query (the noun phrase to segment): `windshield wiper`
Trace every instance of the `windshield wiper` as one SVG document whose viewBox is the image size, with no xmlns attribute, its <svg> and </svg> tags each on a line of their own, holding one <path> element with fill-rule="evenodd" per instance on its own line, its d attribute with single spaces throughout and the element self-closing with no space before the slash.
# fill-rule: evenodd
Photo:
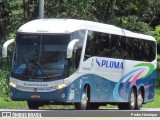
<svg viewBox="0 0 160 120">
<path fill-rule="evenodd" d="M 51 79 L 48 74 L 44 71 L 43 67 L 39 64 L 39 62 L 36 63 L 39 65 L 40 69 L 42 69 L 43 72 L 50 81 Z"/>
</svg>

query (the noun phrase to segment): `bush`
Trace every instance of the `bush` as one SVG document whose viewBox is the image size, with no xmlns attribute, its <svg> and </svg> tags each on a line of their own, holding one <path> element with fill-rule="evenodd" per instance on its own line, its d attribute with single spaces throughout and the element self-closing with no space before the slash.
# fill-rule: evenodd
<svg viewBox="0 0 160 120">
<path fill-rule="evenodd" d="M 5 70 L 4 69 L 0 70 L 0 92 L 1 90 L 0 95 L 3 96 L 9 96 L 9 86 L 8 82 L 9 78 L 8 75 L 9 77 L 9 70 Z"/>
<path fill-rule="evenodd" d="M 157 60 L 157 77 L 156 86 L 159 87 L 160 87 L 160 55 L 158 55 Z"/>
</svg>

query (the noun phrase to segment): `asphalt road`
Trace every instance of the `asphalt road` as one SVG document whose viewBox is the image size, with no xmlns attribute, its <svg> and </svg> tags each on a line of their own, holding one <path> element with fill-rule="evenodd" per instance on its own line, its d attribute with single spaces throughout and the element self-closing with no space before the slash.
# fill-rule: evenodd
<svg viewBox="0 0 160 120">
<path fill-rule="evenodd" d="M 5 109 L 1 108 L 0 107 L 0 111 L 13 111 L 17 110 L 20 111 L 18 110 L 25 111 L 45 111 L 56 110 L 60 110 L 62 111 L 65 110 L 63 111 L 68 110 L 73 110 L 77 111 L 74 109 L 44 109 L 32 110 L 27 108 L 25 109 L 11 109 L 3 108 Z M 137 111 L 160 111 L 160 108 L 140 108 L 142 109 Z M 105 108 L 107 109 L 103 109 L 93 110 L 96 111 L 108 110 L 119 111 L 120 111 L 119 109 L 115 108 Z M 87 111 L 91 111 L 89 110 L 84 110 Z M 124 110 L 121 110 L 121 112 L 122 111 Z"/>
<path fill-rule="evenodd" d="M 48 109 L 40 109 L 36 110 L 22 109 L 0 109 L 0 120 L 2 119 L 3 120 L 9 120 L 7 119 L 6 119 L 6 115 L 11 116 L 8 118 L 16 118 L 16 120 L 22 120 L 19 118 L 24 117 L 27 119 L 24 120 L 28 120 L 27 118 L 31 118 L 29 120 L 30 120 L 33 118 L 35 118 L 37 120 L 43 120 L 43 117 L 45 117 L 45 120 L 52 120 L 56 119 L 57 120 L 57 118 L 61 120 L 83 120 L 106 120 L 106 118 L 109 118 L 109 120 L 134 120 L 138 118 L 141 118 L 141 120 L 150 120 L 152 117 L 152 120 L 160 120 L 160 108 L 142 108 L 141 110 L 137 110 L 133 111 L 127 110 L 109 109 L 90 110 L 83 110 L 65 109 L 56 109 L 58 110 L 52 109 L 54 110 Z"/>
<path fill-rule="evenodd" d="M 141 115 L 141 113 L 152 114 L 152 113 L 155 114 L 160 117 L 160 108 L 143 108 L 140 110 L 127 110 L 111 109 L 107 109 L 91 110 L 82 110 L 66 109 L 40 109 L 36 110 L 24 109 L 0 109 L 0 116 L 2 112 L 9 112 L 22 113 L 20 112 L 25 113 L 25 112 L 32 113 L 30 112 L 37 113 L 42 113 L 46 118 L 48 113 L 48 116 L 61 117 L 66 117 L 64 116 L 71 117 L 77 117 L 75 116 L 82 117 L 106 117 L 104 116 L 114 117 L 114 116 L 118 117 L 118 116 L 122 117 L 126 115 L 129 116 L 127 115 L 131 116 L 132 115 L 136 117 L 136 116 L 138 117 L 140 112 Z"/>
<path fill-rule="evenodd" d="M 20 111 L 49 111 L 53 110 L 66 111 L 74 111 L 72 110 L 77 111 L 74 109 L 44 109 L 32 110 L 27 108 L 25 109 L 11 109 L 3 108 L 5 109 L 1 108 L 0 107 L 0 111 L 17 111 L 15 110 Z M 137 111 L 160 111 L 160 108 L 140 108 L 142 109 Z M 101 110 L 105 111 L 103 110 L 109 111 L 107 110 L 118 111 L 126 111 L 124 110 L 120 110 L 116 108 L 106 108 L 108 109 L 103 109 L 93 110 L 96 111 L 103 111 Z M 93 111 L 91 110 L 84 110 L 87 111 Z"/>
</svg>

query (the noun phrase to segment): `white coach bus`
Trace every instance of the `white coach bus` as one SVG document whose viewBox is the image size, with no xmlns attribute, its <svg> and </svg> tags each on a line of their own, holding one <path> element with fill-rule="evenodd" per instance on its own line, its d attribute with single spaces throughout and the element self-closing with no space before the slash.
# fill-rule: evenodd
<svg viewBox="0 0 160 120">
<path fill-rule="evenodd" d="M 111 25 L 88 21 L 69 19 L 37 19 L 29 22 L 21 26 L 18 30 L 15 38 L 4 43 L 2 53 L 5 58 L 7 55 L 7 48 L 9 44 L 13 43 L 15 44 L 15 48 L 13 52 L 12 69 L 9 83 L 10 85 L 11 99 L 15 101 L 27 101 L 29 109 L 37 109 L 41 106 L 48 104 L 74 104 L 76 109 L 86 110 L 87 109 L 98 109 L 99 106 L 109 104 L 118 105 L 119 109 L 130 109 L 128 110 L 140 109 L 143 103 L 150 102 L 154 100 L 156 81 L 157 59 L 156 51 L 157 51 L 155 38 L 151 36 L 136 33 Z"/>
</svg>

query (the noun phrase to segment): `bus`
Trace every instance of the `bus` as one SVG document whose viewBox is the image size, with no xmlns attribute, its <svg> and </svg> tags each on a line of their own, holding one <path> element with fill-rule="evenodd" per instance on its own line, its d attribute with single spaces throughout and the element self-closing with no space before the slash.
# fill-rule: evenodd
<svg viewBox="0 0 160 120">
<path fill-rule="evenodd" d="M 116 105 L 122 110 L 139 110 L 144 103 L 152 102 L 154 99 L 156 83 L 157 55 L 157 44 L 154 37 L 129 31 L 112 25 L 89 21 L 72 19 L 38 19 L 29 22 L 21 26 L 18 30 L 15 39 L 8 40 L 3 46 L 2 53 L 5 58 L 7 55 L 7 48 L 11 43 L 15 44 L 12 61 L 12 68 L 9 82 L 11 99 L 14 101 L 27 101 L 29 109 L 37 109 L 41 106 L 52 104 L 70 104 L 75 105 L 75 109 L 81 110 L 96 109 L 107 104 Z"/>
</svg>

